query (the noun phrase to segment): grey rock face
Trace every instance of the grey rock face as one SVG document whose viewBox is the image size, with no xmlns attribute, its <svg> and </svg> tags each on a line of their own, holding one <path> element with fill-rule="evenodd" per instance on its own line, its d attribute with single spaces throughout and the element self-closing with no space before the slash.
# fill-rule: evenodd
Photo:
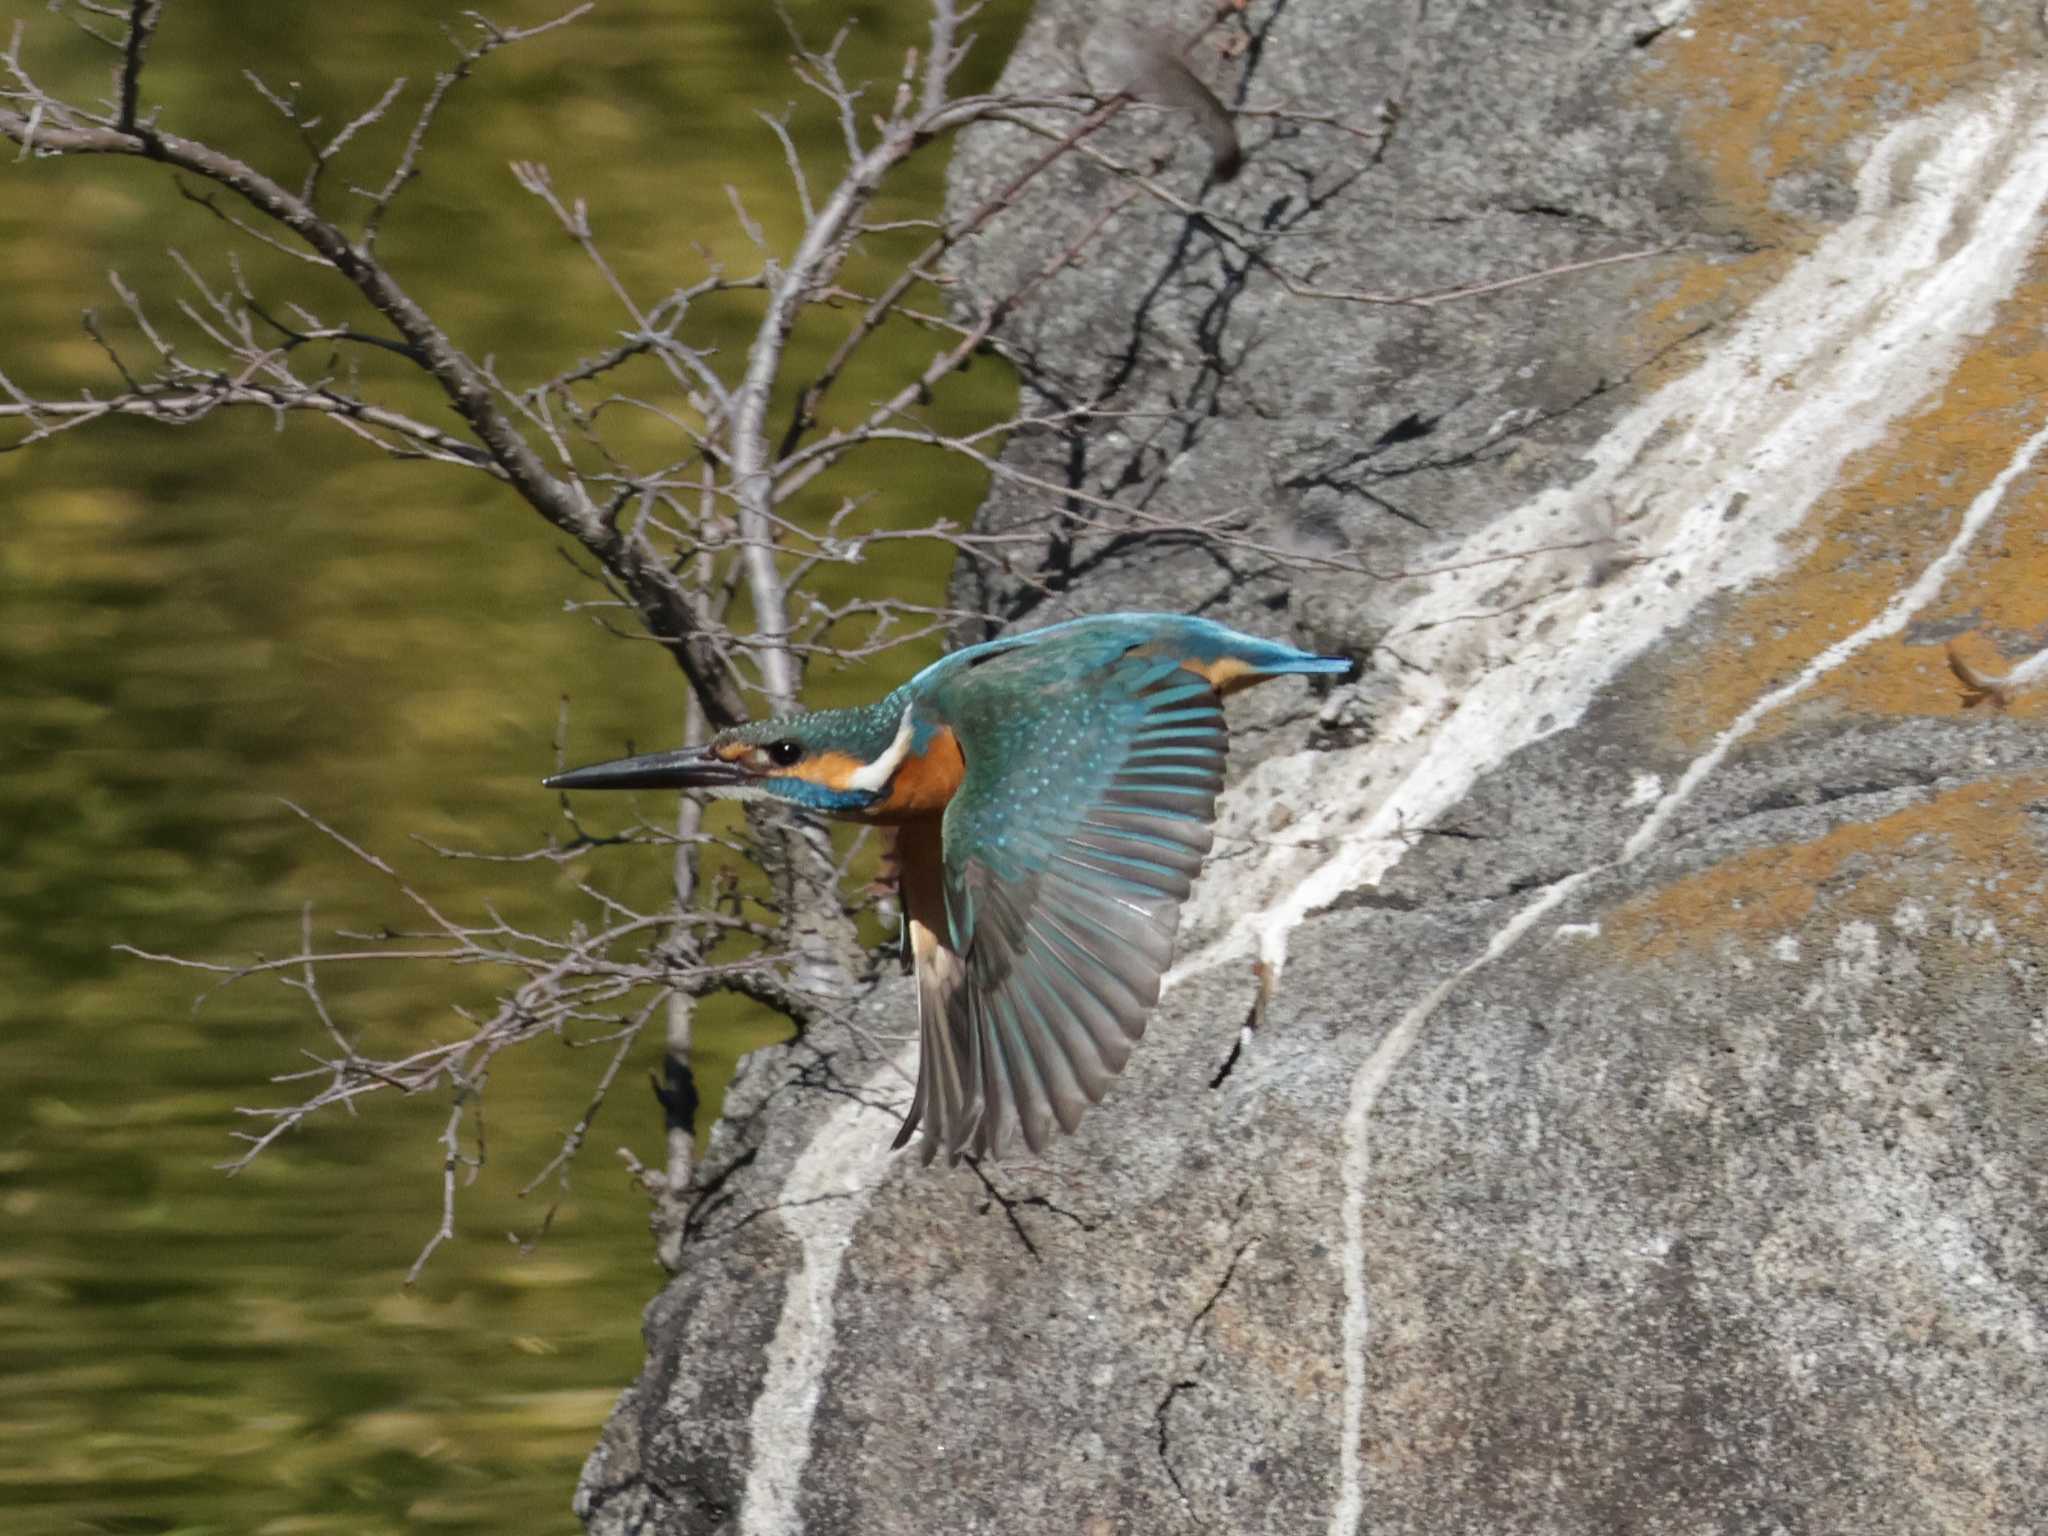
<svg viewBox="0 0 2048 1536">
<path fill-rule="evenodd" d="M 2048 87 L 2031 7 L 1790 4 L 1261 5 L 1239 58 L 1190 54 L 1240 117 L 1248 163 L 1229 187 L 1203 189 L 1206 149 L 1156 111 L 1120 117 L 1102 147 L 1173 194 L 1124 211 L 1116 251 L 1049 282 L 1010 332 L 1031 404 L 1128 413 L 1012 442 L 1008 462 L 1040 480 L 1234 530 L 1234 543 L 1108 533 L 1027 484 L 1000 487 L 983 525 L 1035 538 L 1013 575 L 969 575 L 965 597 L 1005 622 L 1122 606 L 1179 607 L 1326 644 L 1373 640 L 1368 676 L 1328 699 L 1289 682 L 1231 702 L 1236 783 L 1151 1035 L 1107 1100 L 1038 1163 L 928 1170 L 884 1150 L 909 1085 L 910 988 L 883 986 L 853 1022 L 750 1059 L 717 1136 L 685 1270 L 648 1312 L 649 1360 L 588 1466 L 578 1506 L 594 1532 L 720 1532 L 2023 1532 L 2048 1529 L 2048 1064 L 2048 689 L 1970 708 L 1944 666 L 1946 640 L 2001 672 L 2048 644 L 2043 491 L 2048 150 L 2035 141 Z M 1099 164 L 1073 163 L 962 261 L 989 292 L 1060 251 L 1126 184 Z M 1307 298 L 1284 287 L 1413 294 L 1678 241 L 1683 250 L 1426 309 Z M 1090 16 L 1078 6 L 1041 13 L 1010 71 L 1026 86 L 1087 66 Z M 1021 134 L 989 132 L 961 155 L 955 198 L 984 198 L 1028 153 Z M 1282 107 L 1370 124 L 1382 97 L 1401 106 L 1389 144 L 1259 111 Z M 1285 967 L 1257 1034 L 1238 1051 L 1258 958 Z"/>
</svg>

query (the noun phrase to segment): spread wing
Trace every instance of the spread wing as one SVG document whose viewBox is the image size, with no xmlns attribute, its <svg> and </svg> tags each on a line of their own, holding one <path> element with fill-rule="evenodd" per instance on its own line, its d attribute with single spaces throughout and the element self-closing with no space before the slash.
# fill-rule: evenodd
<svg viewBox="0 0 2048 1536">
<path fill-rule="evenodd" d="M 1179 910 L 1211 842 L 1210 825 L 1223 779 L 1226 728 L 1210 683 L 1169 659 L 1127 653 L 1079 676 L 1026 651 L 992 660 L 946 710 L 966 762 L 965 777 L 938 827 L 906 828 L 899 848 L 920 984 L 921 1058 L 915 1095 L 897 1146 L 923 1124 L 922 1153 L 1000 1155 L 1016 1133 L 1036 1153 L 1054 1125 L 1071 1132 L 1088 1105 L 1098 1102 L 1141 1036 L 1171 957 Z"/>
</svg>

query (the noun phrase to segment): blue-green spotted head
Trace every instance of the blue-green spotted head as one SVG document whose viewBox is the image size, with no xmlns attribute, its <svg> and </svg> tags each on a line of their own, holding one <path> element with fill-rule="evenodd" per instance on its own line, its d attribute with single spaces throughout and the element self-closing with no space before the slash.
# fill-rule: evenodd
<svg viewBox="0 0 2048 1536">
<path fill-rule="evenodd" d="M 898 767 L 927 744 L 931 728 L 917 729 L 909 701 L 896 693 L 868 706 L 812 712 L 744 724 L 725 730 L 702 745 L 597 764 L 551 776 L 543 783 L 557 789 L 681 789 L 730 798 L 774 798 L 829 814 L 858 816 L 886 802 Z"/>
</svg>

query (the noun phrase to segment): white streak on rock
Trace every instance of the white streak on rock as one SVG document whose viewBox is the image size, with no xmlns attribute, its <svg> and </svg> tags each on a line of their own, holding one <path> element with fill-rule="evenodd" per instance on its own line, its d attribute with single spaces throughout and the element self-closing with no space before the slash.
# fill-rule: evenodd
<svg viewBox="0 0 2048 1536">
<path fill-rule="evenodd" d="M 1653 24 L 1659 27 L 1668 27 L 1682 19 L 1692 10 L 1695 0 L 1650 0 L 1645 7 Z"/>
<path fill-rule="evenodd" d="M 1936 596 L 1997 509 L 2013 481 L 2029 469 L 2048 440 L 2048 427 L 2044 427 L 2022 445 L 1998 476 L 1973 500 L 1949 545 L 1910 586 L 1895 594 L 1877 618 L 1817 654 L 1793 679 L 1755 700 L 1689 767 L 1625 844 L 1623 859 L 1633 858 L 1653 841 L 1692 792 L 1764 718 L 1876 640 L 1898 633 L 1919 610 Z"/>
<path fill-rule="evenodd" d="M 1219 897 L 1244 915 L 1168 980 L 1255 950 L 1278 972 L 1291 928 L 1344 893 L 1376 882 L 1405 854 L 1409 833 L 1433 822 L 1518 750 L 1577 723 L 1602 686 L 1714 596 L 1780 570 L 1797 556 L 1800 525 L 1852 455 L 1881 443 L 1892 424 L 1936 389 L 2015 283 L 2039 238 L 2048 190 L 2048 137 L 2040 134 L 2042 82 L 2037 76 L 1969 105 L 1950 104 L 1895 128 L 1873 149 L 1858 179 L 1859 210 L 1752 307 L 1696 368 L 1628 413 L 1591 452 L 1591 473 L 1533 500 L 1445 557 L 1444 564 L 1550 543 L 1606 508 L 1635 562 L 1606 582 L 1589 581 L 1583 553 L 1559 552 L 1440 576 L 1393 627 L 1411 671 L 1383 663 L 1405 695 L 1371 744 L 1262 766 L 1245 792 L 1231 797 L 1222 831 L 1256 839 L 1248 811 L 1280 801 L 1297 809 L 1292 843 L 1337 845 L 1322 863 L 1279 848 L 1186 915 L 1215 921 Z M 1496 932 L 1484 953 L 1405 1012 L 1355 1076 L 1346 1118 L 1342 1250 L 1346 1389 L 1334 1536 L 1355 1536 L 1365 1514 L 1361 1448 L 1369 1317 L 1363 1238 L 1371 1118 L 1379 1096 L 1439 1005 L 1473 970 L 1492 962 L 1589 875 L 1580 873 L 1551 887 Z M 1954 567 L 1947 553 L 1854 645 L 1831 647 L 1802 678 L 1762 700 L 1660 800 L 1621 855 L 1639 854 L 1754 721 L 1880 633 L 1892 633 Z M 2035 438 L 1970 510 L 1951 553 L 1956 557 L 2040 447 Z M 1345 803 L 1330 784 L 1373 784 L 1377 793 Z"/>
<path fill-rule="evenodd" d="M 1329 1527 L 1332 1536 L 1356 1536 L 1363 1516 L 1362 1451 L 1365 1364 L 1370 1325 L 1363 1233 L 1366 1195 L 1371 1171 L 1369 1124 L 1377 1099 L 1437 1008 L 1468 976 L 1510 949 L 1542 916 L 1557 906 L 1593 873 L 1587 870 L 1564 878 L 1544 890 L 1494 934 L 1485 952 L 1436 986 L 1401 1017 L 1376 1046 L 1353 1079 L 1343 1138 L 1343 1241 L 1340 1257 L 1346 1300 L 1343 1323 L 1346 1384 L 1340 1457 L 1340 1489 Z"/>
<path fill-rule="evenodd" d="M 1363 1237 L 1366 1193 L 1370 1175 L 1370 1121 L 1381 1092 L 1437 1008 L 1466 978 L 1512 948 L 1536 921 L 1596 874 L 1630 862 L 1648 849 L 1673 815 L 1741 739 L 1763 719 L 1873 641 L 1896 632 L 1938 592 L 1990 518 L 2014 479 L 2023 474 L 2048 442 L 2048 426 L 2028 439 L 1992 483 L 1974 500 L 1950 546 L 1872 622 L 1822 652 L 1795 679 L 1757 700 L 1700 756 L 1632 834 L 1616 861 L 1557 880 L 1493 934 L 1485 951 L 1432 990 L 1390 1029 L 1355 1075 L 1344 1127 L 1343 1272 L 1347 1302 L 1345 1321 L 1346 1390 L 1339 1501 L 1331 1519 L 1331 1536 L 1355 1536 L 1364 1515 L 1360 1447 L 1363 1428 L 1365 1351 L 1369 1343 L 1370 1316 Z M 1874 985 L 1879 971 L 1876 932 L 1868 923 L 1846 925 L 1836 943 L 1844 970 L 1863 986 Z M 1779 939 L 1775 953 L 1786 962 L 1798 959 L 1798 940 L 1788 935 Z M 1559 926 L 1559 935 L 1571 930 L 1599 930 L 1594 924 Z"/>
<path fill-rule="evenodd" d="M 2043 649 L 2010 670 L 2005 680 L 2008 685 L 2015 688 L 2031 684 L 2048 674 L 2048 649 Z"/>
<path fill-rule="evenodd" d="M 798 1158 L 780 1192 L 778 1218 L 801 1246 L 802 1264 L 788 1279 L 784 1305 L 769 1351 L 767 1370 L 750 1416 L 747 1478 L 740 1515 L 741 1536 L 796 1536 L 803 1530 L 797 1499 L 811 1452 L 813 1421 L 834 1341 L 834 1297 L 853 1230 L 888 1167 L 891 1112 L 863 1100 L 892 1101 L 915 1064 L 915 1046 L 903 1052 L 833 1113 Z"/>
<path fill-rule="evenodd" d="M 1970 107 L 1952 104 L 1895 128 L 1874 148 L 1858 179 L 1860 209 L 1750 309 L 1697 367 L 1629 412 L 1590 452 L 1591 472 L 1522 506 L 1444 555 L 1444 566 L 1544 545 L 1605 518 L 1622 533 L 1632 562 L 1606 582 L 1591 582 L 1588 564 L 1615 551 L 1562 550 L 1443 574 L 1395 620 L 1392 643 L 1413 669 L 1382 655 L 1377 664 L 1403 694 L 1364 746 L 1263 762 L 1224 806 L 1219 838 L 1261 843 L 1260 818 L 1276 800 L 1296 810 L 1287 845 L 1235 866 L 1230 882 L 1205 881 L 1183 912 L 1186 930 L 1234 916 L 1223 936 L 1176 967 L 1168 982 L 1254 952 L 1278 969 L 1291 928 L 1344 893 L 1373 884 L 1402 858 L 1413 834 L 1459 803 L 1478 779 L 1536 740 L 1574 726 L 1605 683 L 1714 596 L 1778 571 L 1800 554 L 1800 523 L 1853 455 L 1880 443 L 1892 423 L 1933 393 L 2018 279 L 2040 234 L 2048 184 L 2048 137 L 2038 136 L 2044 82 L 2037 78 Z M 1368 784 L 1365 795 L 1332 794 L 1331 785 Z"/>
</svg>

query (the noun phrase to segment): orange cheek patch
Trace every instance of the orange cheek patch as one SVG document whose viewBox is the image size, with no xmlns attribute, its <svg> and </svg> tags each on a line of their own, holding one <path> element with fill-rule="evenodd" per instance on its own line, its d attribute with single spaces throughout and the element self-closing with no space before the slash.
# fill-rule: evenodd
<svg viewBox="0 0 2048 1536">
<path fill-rule="evenodd" d="M 908 757 L 893 775 L 889 797 L 871 813 L 893 819 L 909 819 L 938 814 L 952 798 L 964 778 L 965 764 L 956 737 L 950 728 L 940 728 L 923 754 Z"/>
<path fill-rule="evenodd" d="M 790 775 L 835 790 L 846 789 L 848 779 L 865 765 L 858 759 L 846 753 L 829 751 L 815 754 L 785 771 Z"/>
</svg>

